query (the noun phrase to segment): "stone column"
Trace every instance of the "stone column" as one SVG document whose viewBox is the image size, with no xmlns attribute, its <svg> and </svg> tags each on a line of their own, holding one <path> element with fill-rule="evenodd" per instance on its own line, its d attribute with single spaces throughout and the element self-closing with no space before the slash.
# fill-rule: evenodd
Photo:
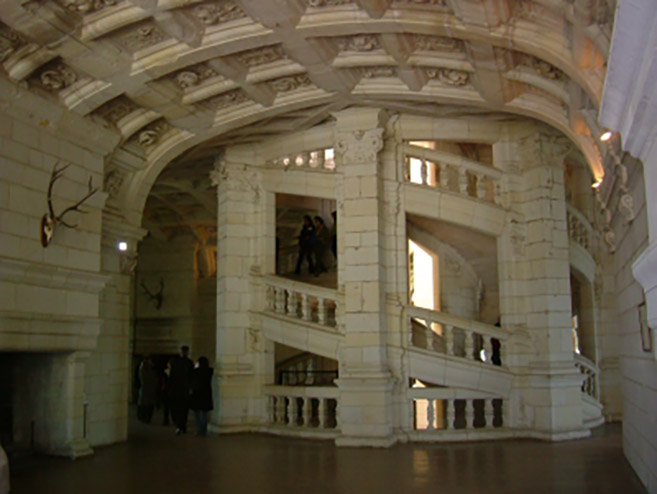
<svg viewBox="0 0 657 494">
<path fill-rule="evenodd" d="M 344 342 L 340 350 L 339 407 L 341 435 L 336 441 L 337 445 L 358 446 L 388 446 L 395 441 L 392 431 L 392 392 L 393 380 L 388 369 L 386 347 L 385 286 L 383 218 L 383 184 L 382 169 L 378 155 L 383 146 L 383 131 L 380 110 L 358 108 L 337 112 L 336 150 L 341 160 L 339 168 L 343 177 L 344 200 L 338 220 L 343 250 L 340 254 L 341 273 L 345 296 L 344 309 Z"/>
<path fill-rule="evenodd" d="M 582 425 L 581 375 L 574 365 L 571 334 L 571 306 L 569 257 L 564 180 L 563 159 L 570 148 L 565 138 L 530 129 L 532 133 L 513 142 L 498 143 L 495 148 L 496 162 L 506 171 L 503 202 L 511 207 L 509 225 L 498 241 L 498 263 L 500 283 L 500 308 L 503 326 L 514 331 L 514 336 L 506 347 L 507 362 L 518 374 L 514 387 L 511 426 L 532 429 L 537 437 L 554 440 L 567 439 L 589 435 Z"/>
<path fill-rule="evenodd" d="M 263 362 L 263 339 L 253 323 L 250 310 L 258 300 L 258 288 L 253 276 L 262 273 L 262 255 L 259 219 L 261 204 L 260 172 L 250 164 L 253 160 L 251 148 L 235 148 L 227 150 L 225 158 L 216 164 L 211 178 L 217 187 L 218 198 L 217 235 L 217 310 L 215 384 L 215 408 L 212 418 L 213 430 L 230 432 L 247 429 L 265 419 L 265 402 L 261 389 L 266 373 Z"/>
</svg>

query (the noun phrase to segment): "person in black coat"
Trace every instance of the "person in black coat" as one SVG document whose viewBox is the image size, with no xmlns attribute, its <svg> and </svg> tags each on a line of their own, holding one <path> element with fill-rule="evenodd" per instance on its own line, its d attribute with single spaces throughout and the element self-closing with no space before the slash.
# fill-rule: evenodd
<svg viewBox="0 0 657 494">
<path fill-rule="evenodd" d="M 176 434 L 179 435 L 186 432 L 190 392 L 190 383 L 192 371 L 194 367 L 192 360 L 188 357 L 189 347 L 183 345 L 180 356 L 170 360 L 170 371 L 168 391 L 171 415 L 176 427 Z"/>
<path fill-rule="evenodd" d="M 312 219 L 308 214 L 303 217 L 303 224 L 299 236 L 299 254 L 295 270 L 295 274 L 299 275 L 301 272 L 302 261 L 307 259 L 309 272 L 312 275 L 315 271 L 313 257 L 314 246 L 316 242 L 315 229 Z"/>
<path fill-rule="evenodd" d="M 200 357 L 195 368 L 192 370 L 191 383 L 190 408 L 194 411 L 195 422 L 196 422 L 197 435 L 204 436 L 207 434 L 208 419 L 208 412 L 213 409 L 212 390 L 211 384 L 212 382 L 213 369 L 209 365 L 207 357 Z"/>
</svg>

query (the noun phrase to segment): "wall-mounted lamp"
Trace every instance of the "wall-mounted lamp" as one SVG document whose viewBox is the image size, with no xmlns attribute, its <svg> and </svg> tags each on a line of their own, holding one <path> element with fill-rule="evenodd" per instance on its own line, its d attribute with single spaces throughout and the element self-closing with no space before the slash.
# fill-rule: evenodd
<svg viewBox="0 0 657 494">
<path fill-rule="evenodd" d="M 119 242 L 118 242 L 117 246 L 118 250 L 123 252 L 128 250 L 128 246 L 127 242 L 123 241 Z"/>
<path fill-rule="evenodd" d="M 591 187 L 594 189 L 598 189 L 601 185 L 602 183 L 602 179 L 599 179 L 592 183 Z"/>
<path fill-rule="evenodd" d="M 609 141 L 613 135 L 613 132 L 608 130 L 604 132 L 599 136 L 599 140 L 603 142 Z"/>
</svg>

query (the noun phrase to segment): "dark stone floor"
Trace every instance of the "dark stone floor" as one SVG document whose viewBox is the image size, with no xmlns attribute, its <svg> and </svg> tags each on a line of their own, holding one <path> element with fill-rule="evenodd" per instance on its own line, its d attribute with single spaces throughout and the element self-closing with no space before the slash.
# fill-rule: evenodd
<svg viewBox="0 0 657 494">
<path fill-rule="evenodd" d="M 53 458 L 35 458 L 12 471 L 12 494 L 66 494 L 235 493 L 395 493 L 418 492 L 445 493 L 527 493 L 531 494 L 552 493 L 630 494 L 646 492 L 621 453 L 621 426 L 607 425 L 597 430 L 591 439 L 571 442 L 553 443 L 526 440 L 500 441 L 460 444 L 413 443 L 397 445 L 389 449 L 352 449 L 336 448 L 331 441 L 310 441 L 249 434 L 196 437 L 192 435 L 175 436 L 170 428 L 140 425 L 135 427 L 129 442 L 97 449 L 95 456 L 75 461 Z"/>
</svg>

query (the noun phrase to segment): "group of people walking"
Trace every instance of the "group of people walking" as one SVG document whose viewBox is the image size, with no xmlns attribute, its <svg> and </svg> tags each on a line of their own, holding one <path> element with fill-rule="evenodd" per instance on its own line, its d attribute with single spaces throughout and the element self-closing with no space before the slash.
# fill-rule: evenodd
<svg viewBox="0 0 657 494">
<path fill-rule="evenodd" d="M 304 261 L 307 261 L 309 274 L 313 274 L 316 276 L 328 271 L 327 266 L 327 256 L 329 245 L 335 259 L 337 260 L 337 224 L 336 211 L 331 213 L 333 221 L 333 226 L 330 232 L 327 228 L 323 219 L 319 215 L 313 218 L 309 215 L 303 216 L 303 222 L 299 236 L 299 253 L 295 271 L 297 275 L 301 274 L 301 268 Z"/>
<path fill-rule="evenodd" d="M 168 426 L 170 413 L 178 435 L 186 433 L 189 408 L 194 412 L 197 435 L 207 435 L 208 412 L 213 409 L 212 390 L 211 386 L 213 371 L 206 357 L 200 357 L 195 364 L 189 357 L 189 347 L 183 346 L 179 355 L 169 360 L 166 368 L 162 373 L 158 373 L 150 356 L 145 356 L 139 367 L 138 374 L 140 386 L 138 400 L 138 418 L 145 423 L 150 423 L 156 406 L 161 404 L 164 415 L 164 424 Z"/>
</svg>

